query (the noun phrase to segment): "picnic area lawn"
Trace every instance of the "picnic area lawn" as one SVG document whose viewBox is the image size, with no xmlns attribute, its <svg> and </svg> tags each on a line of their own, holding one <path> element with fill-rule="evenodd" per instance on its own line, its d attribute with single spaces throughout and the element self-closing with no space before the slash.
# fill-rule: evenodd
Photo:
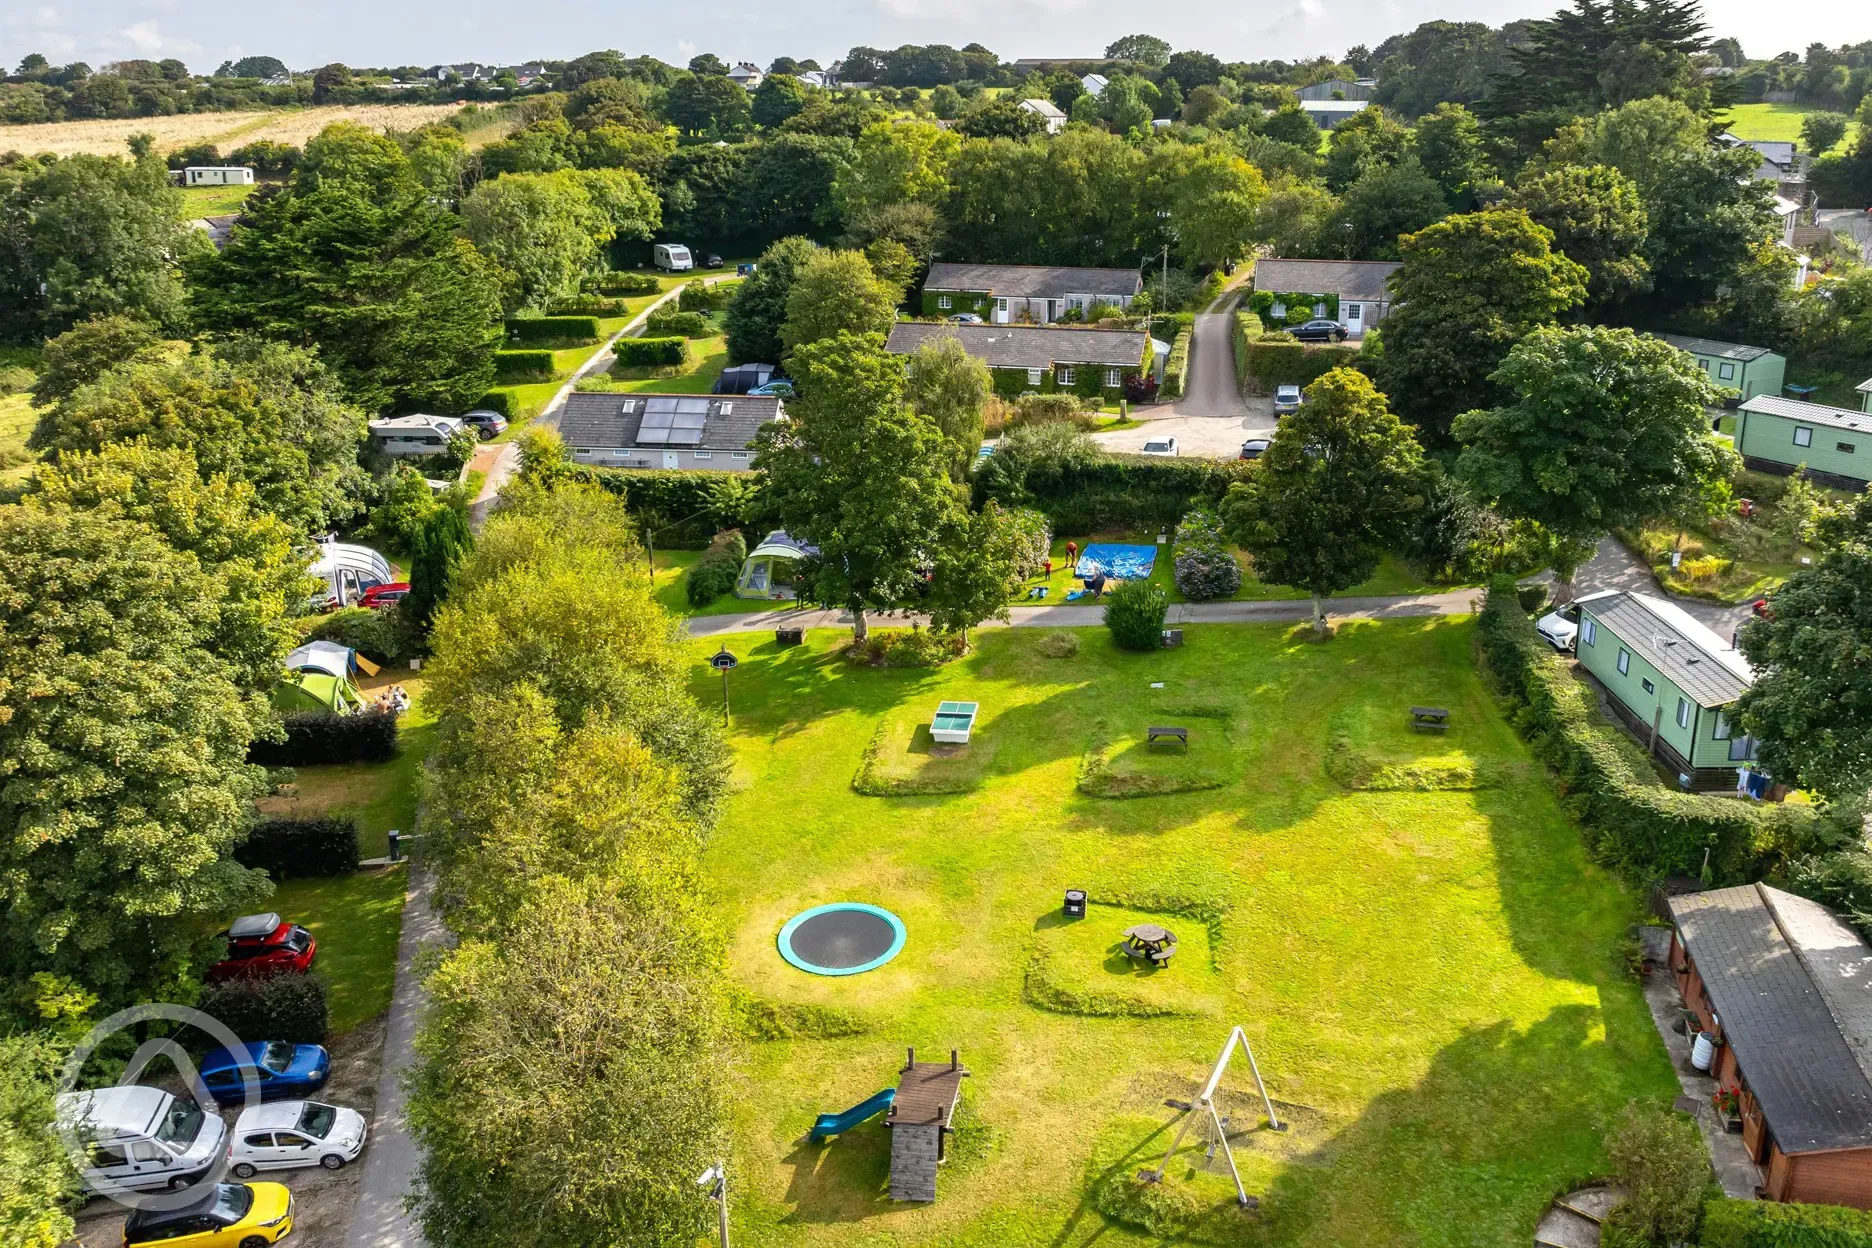
<svg viewBox="0 0 1872 1248">
<path fill-rule="evenodd" d="M 178 219 L 185 220 L 237 213 L 241 210 L 247 199 L 259 189 L 259 185 L 231 185 L 181 188 L 182 200 Z"/>
<path fill-rule="evenodd" d="M 1083 587 L 1067 567 L 1066 540 L 1075 540 L 1081 553 L 1092 542 L 1155 545 L 1156 534 L 1074 536 L 1069 534 L 1055 537 L 1050 548 L 1054 566 L 1050 578 L 1037 575 L 1026 580 L 1010 601 L 1017 604 L 1042 605 L 1031 598 L 1032 589 L 1044 585 L 1049 589 L 1043 605 L 1063 604 L 1066 594 Z M 1455 587 L 1428 584 L 1395 555 L 1385 555 L 1371 579 L 1334 597 L 1392 596 L 1440 593 Z M 1305 592 L 1262 582 L 1254 577 L 1246 555 L 1237 551 L 1237 559 L 1245 565 L 1241 586 L 1231 601 L 1307 600 Z M 1168 602 L 1177 603 L 1188 601 L 1176 587 L 1174 573 L 1174 542 L 1169 542 L 1159 548 L 1149 579 L 1164 588 Z M 1082 604 L 1092 605 L 1090 599 L 1081 599 Z"/>
<path fill-rule="evenodd" d="M 738 598 L 731 592 L 700 608 L 690 605 L 687 595 L 687 573 L 701 557 L 702 550 L 657 550 L 654 555 L 654 597 L 673 615 L 697 616 L 750 613 L 784 609 L 793 606 L 790 602 Z M 748 533 L 750 549 L 757 544 L 761 535 Z"/>
<path fill-rule="evenodd" d="M 1719 115 L 1726 120 L 1724 129 L 1745 141 L 1772 141 L 1801 142 L 1801 123 L 1808 114 L 1823 110 L 1815 106 L 1790 102 L 1764 103 L 1733 105 Z M 1856 124 L 1849 127 L 1848 134 L 1842 141 L 1842 148 L 1851 143 Z"/>
<path fill-rule="evenodd" d="M 767 1023 L 742 1040 L 732 1082 L 735 1242 L 748 1246 L 1131 1248 L 1176 1243 L 1451 1246 L 1524 1244 L 1552 1196 L 1605 1170 L 1604 1130 L 1630 1098 L 1668 1104 L 1678 1087 L 1637 986 L 1618 963 L 1618 943 L 1641 909 L 1636 896 L 1590 863 L 1549 785 L 1503 719 L 1474 667 L 1472 622 L 1448 617 L 1344 623 L 1330 643 L 1307 643 L 1283 625 L 1192 625 L 1180 650 L 1118 652 L 1102 629 L 1078 629 L 1075 657 L 1044 658 L 1045 629 L 983 630 L 971 655 L 938 669 L 871 669 L 842 658 L 845 630 L 815 630 L 804 647 L 746 646 L 732 678 L 735 785 L 704 858 L 735 984 Z M 814 1118 L 894 1086 L 908 1045 L 925 1061 L 958 1048 L 969 1076 L 934 1205 L 888 1200 L 889 1132 L 877 1119 L 821 1146 L 804 1142 Z M 1195 1131 L 1158 1190 L 1190 1207 L 1184 1230 L 1156 1234 L 1106 1216 L 1139 1204 L 1130 1176 L 1160 1159 L 1178 1118 L 1163 1100 L 1193 1097 L 1233 1025 L 1245 1027 L 1289 1132 L 1267 1132 L 1244 1062 L 1222 1081 L 1237 1161 L 1261 1212 L 1238 1213 L 1221 1155 L 1206 1163 Z M 888 965 L 858 976 L 818 978 L 787 966 L 774 947 L 781 924 L 807 907 L 839 900 L 879 904 L 904 920 L 909 942 Z M 1491 787 L 1350 788 L 1327 773 L 1335 736 L 1375 766 L 1457 783 L 1481 770 Z M 943 699 L 980 702 L 981 713 L 965 751 L 934 760 L 920 727 Z M 1154 796 L 1097 796 L 1084 785 L 1089 755 L 1127 776 L 1198 777 L 1210 786 Z M 1112 955 L 1122 930 L 1139 921 L 1169 926 L 1180 942 L 1170 967 L 1145 972 Z M 861 773 L 930 776 L 936 760 L 961 793 L 873 797 L 853 790 Z M 1448 707 L 1449 732 L 1420 739 L 1406 727 L 1410 705 Z M 721 680 L 701 663 L 716 642 L 696 641 L 694 692 L 713 706 Z M 1142 746 L 1143 728 L 1162 723 L 1189 728 L 1190 748 Z M 1086 920 L 1060 918 L 1067 887 L 1091 894 Z"/>
</svg>

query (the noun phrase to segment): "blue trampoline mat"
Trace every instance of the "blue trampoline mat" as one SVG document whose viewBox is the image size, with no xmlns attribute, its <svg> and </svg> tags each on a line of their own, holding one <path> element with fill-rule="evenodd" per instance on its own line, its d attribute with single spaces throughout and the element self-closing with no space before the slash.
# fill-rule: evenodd
<svg viewBox="0 0 1872 1248">
<path fill-rule="evenodd" d="M 1109 578 L 1124 580 L 1148 578 L 1153 568 L 1157 550 L 1157 546 L 1104 543 L 1089 544 L 1079 556 L 1077 574 L 1083 580 L 1097 571 L 1101 571 Z"/>
</svg>

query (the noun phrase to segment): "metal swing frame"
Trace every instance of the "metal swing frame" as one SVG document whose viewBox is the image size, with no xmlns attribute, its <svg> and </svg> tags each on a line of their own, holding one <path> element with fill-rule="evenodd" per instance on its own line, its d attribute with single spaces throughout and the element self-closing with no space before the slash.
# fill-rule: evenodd
<svg viewBox="0 0 1872 1248">
<path fill-rule="evenodd" d="M 1195 1104 L 1187 1109 L 1178 1130 L 1158 1167 L 1140 1174 L 1139 1178 L 1148 1182 L 1161 1182 L 1166 1169 L 1188 1131 L 1191 1121 L 1200 1114 L 1206 1114 L 1213 1140 L 1219 1143 L 1227 1161 L 1237 1192 L 1238 1204 L 1245 1208 L 1253 1203 L 1246 1191 L 1228 1142 L 1225 1121 L 1216 1110 L 1213 1097 L 1238 1043 L 1249 1060 L 1256 1088 L 1263 1101 L 1271 1130 L 1279 1132 L 1288 1129 L 1279 1119 L 1265 1086 L 1251 1044 L 1242 1028 L 1237 1024 L 1232 1029 L 1212 1070 Z"/>
</svg>

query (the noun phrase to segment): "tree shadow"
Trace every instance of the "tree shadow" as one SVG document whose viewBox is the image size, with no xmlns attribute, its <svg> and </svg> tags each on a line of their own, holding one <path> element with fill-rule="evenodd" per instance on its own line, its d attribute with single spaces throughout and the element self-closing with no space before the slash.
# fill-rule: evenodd
<svg viewBox="0 0 1872 1248">
<path fill-rule="evenodd" d="M 803 1136 L 781 1162 L 791 1168 L 785 1199 L 792 1209 L 781 1221 L 789 1225 L 853 1222 L 898 1210 L 919 1208 L 890 1200 L 889 1193 L 891 1131 L 875 1120 L 819 1144 Z"/>
</svg>

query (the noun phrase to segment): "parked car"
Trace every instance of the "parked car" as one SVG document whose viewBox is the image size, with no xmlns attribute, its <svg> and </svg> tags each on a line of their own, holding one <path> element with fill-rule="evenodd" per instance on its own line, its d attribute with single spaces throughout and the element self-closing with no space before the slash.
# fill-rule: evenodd
<svg viewBox="0 0 1872 1248">
<path fill-rule="evenodd" d="M 54 1105 L 59 1128 L 80 1141 L 85 1152 L 78 1173 L 87 1190 L 98 1191 L 113 1186 L 135 1190 L 168 1188 L 199 1180 L 226 1155 L 226 1124 L 192 1099 L 181 1099 L 159 1088 L 126 1085 L 58 1095 Z"/>
<path fill-rule="evenodd" d="M 736 265 L 736 272 L 738 276 L 745 277 L 753 275 L 757 269 L 757 265 L 753 263 L 741 263 Z"/>
<path fill-rule="evenodd" d="M 276 912 L 239 917 L 223 935 L 227 938 L 227 957 L 210 968 L 206 977 L 211 981 L 281 973 L 303 973 L 311 968 L 316 955 L 316 941 L 305 927 L 284 921 Z"/>
<path fill-rule="evenodd" d="M 795 389 L 790 379 L 778 378 L 756 387 L 747 392 L 750 397 L 775 397 L 790 398 L 795 396 Z"/>
<path fill-rule="evenodd" d="M 1304 404 L 1304 395 L 1299 385 L 1281 385 L 1276 387 L 1273 402 L 1273 413 L 1277 417 L 1298 412 Z"/>
<path fill-rule="evenodd" d="M 1145 442 L 1139 453 L 1143 455 L 1173 457 L 1179 455 L 1178 440 L 1174 437 L 1158 437 L 1149 439 Z"/>
<path fill-rule="evenodd" d="M 230 1158 L 232 1173 L 240 1179 L 251 1178 L 259 1170 L 297 1168 L 319 1165 L 328 1170 L 338 1170 L 361 1154 L 367 1135 L 367 1122 L 358 1111 L 314 1101 L 297 1100 L 251 1107 L 244 1110 L 235 1124 Z"/>
<path fill-rule="evenodd" d="M 1290 330 L 1297 340 L 1304 342 L 1344 341 L 1348 336 L 1348 330 L 1336 322 L 1325 319 L 1315 319 Z"/>
<path fill-rule="evenodd" d="M 1578 631 L 1578 624 L 1559 610 L 1543 616 L 1536 624 L 1537 632 L 1557 650 L 1563 653 L 1573 651 Z"/>
<path fill-rule="evenodd" d="M 264 1248 L 285 1238 L 293 1229 L 294 1202 L 288 1189 L 280 1183 L 219 1183 L 203 1191 L 200 1198 L 179 1208 L 139 1208 L 130 1213 L 123 1227 L 123 1244 L 128 1248 L 157 1243 L 184 1248 Z"/>
<path fill-rule="evenodd" d="M 356 606 L 369 609 L 388 609 L 396 607 L 410 592 L 409 582 L 398 581 L 373 586 L 366 590 L 356 601 Z"/>
<path fill-rule="evenodd" d="M 261 1101 L 301 1098 L 323 1086 L 330 1075 L 330 1058 L 322 1046 L 278 1041 L 252 1041 L 232 1050 L 220 1046 L 207 1054 L 197 1068 L 208 1091 L 220 1103 L 229 1103 L 244 1099 L 246 1075 L 253 1074 Z"/>
<path fill-rule="evenodd" d="M 979 315 L 972 313 L 955 313 L 946 318 L 949 322 L 963 324 L 978 324 L 983 323 L 983 318 Z"/>
<path fill-rule="evenodd" d="M 718 269 L 723 267 L 724 263 L 723 259 L 719 254 L 709 253 L 704 258 L 705 267 L 712 269 Z"/>
<path fill-rule="evenodd" d="M 486 440 L 497 436 L 508 428 L 508 420 L 498 412 L 482 409 L 466 413 L 462 418 L 465 424 L 477 431 L 482 439 Z"/>
<path fill-rule="evenodd" d="M 1270 440 L 1265 438 L 1251 438 L 1243 443 L 1239 458 L 1245 460 L 1259 459 L 1268 449 L 1270 445 Z"/>
</svg>

